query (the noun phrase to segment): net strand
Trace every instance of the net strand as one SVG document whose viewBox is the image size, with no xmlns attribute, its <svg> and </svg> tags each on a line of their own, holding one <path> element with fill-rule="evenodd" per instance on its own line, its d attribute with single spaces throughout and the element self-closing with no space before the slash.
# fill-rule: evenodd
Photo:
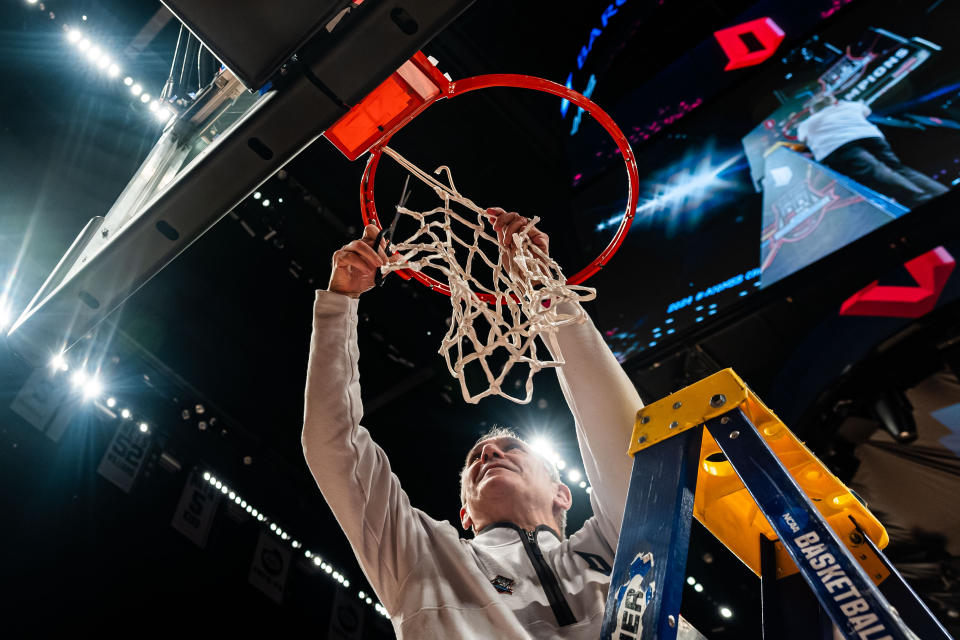
<svg viewBox="0 0 960 640">
<path fill-rule="evenodd" d="M 534 217 L 512 237 L 512 252 L 504 251 L 493 230 L 491 215 L 457 190 L 449 166 L 439 166 L 433 174 L 445 176 L 446 184 L 424 171 L 389 147 L 382 147 L 383 152 L 433 190 L 442 201 L 442 205 L 421 213 L 399 205 L 396 215 L 408 216 L 417 222 L 417 230 L 405 240 L 390 242 L 396 258 L 382 268 L 384 274 L 402 269 L 424 272 L 435 270 L 448 283 L 452 310 L 449 329 L 441 342 L 439 352 L 444 358 L 451 375 L 459 381 L 465 402 L 474 403 L 485 397 L 496 395 L 520 404 L 530 403 L 533 392 L 533 376 L 542 369 L 564 365 L 556 334 L 560 327 L 586 321 L 586 312 L 575 302 L 592 300 L 597 293 L 592 288 L 567 284 L 559 265 L 529 239 L 529 232 L 541 218 Z M 502 387 L 516 364 L 528 367 L 523 395 L 513 395 Z M 473 364 L 480 366 L 488 386 L 477 394 L 468 389 L 466 367 Z M 496 372 L 490 358 L 500 349 L 506 353 L 506 362 Z M 488 278 L 477 276 L 474 268 L 481 265 L 491 272 Z M 451 207 L 455 203 L 472 212 L 473 216 L 460 214 Z M 454 223 L 469 230 L 463 238 L 453 230 Z M 541 357 L 537 338 L 546 346 L 548 353 Z M 478 335 L 478 324 L 487 324 L 485 336 Z M 457 247 L 466 251 L 466 256 L 458 260 Z M 489 303 L 480 298 L 483 293 L 495 302 Z"/>
</svg>

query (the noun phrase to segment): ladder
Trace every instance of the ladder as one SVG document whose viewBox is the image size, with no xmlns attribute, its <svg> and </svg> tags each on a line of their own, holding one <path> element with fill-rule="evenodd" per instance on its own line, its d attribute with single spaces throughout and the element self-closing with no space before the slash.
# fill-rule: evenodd
<svg viewBox="0 0 960 640">
<path fill-rule="evenodd" d="M 950 640 L 950 636 L 880 551 L 889 542 L 886 530 L 854 494 L 828 470 L 760 400 L 731 369 L 725 369 L 638 411 L 628 452 L 634 463 L 601 634 L 602 640 L 676 640 L 681 621 L 680 610 L 692 516 L 694 516 L 761 579 L 764 640 L 830 640 L 837 635 L 847 640 Z"/>
</svg>

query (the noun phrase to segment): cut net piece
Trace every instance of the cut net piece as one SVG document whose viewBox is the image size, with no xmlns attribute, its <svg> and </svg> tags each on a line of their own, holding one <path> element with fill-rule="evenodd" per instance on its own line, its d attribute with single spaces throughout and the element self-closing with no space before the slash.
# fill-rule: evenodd
<svg viewBox="0 0 960 640">
<path fill-rule="evenodd" d="M 585 322 L 587 315 L 580 306 L 562 303 L 595 299 L 595 289 L 567 284 L 559 265 L 529 239 L 529 231 L 540 219 L 535 217 L 512 237 L 512 258 L 499 244 L 488 213 L 456 190 L 449 167 L 441 166 L 434 173 L 446 175 L 446 185 L 417 167 L 389 147 L 383 147 L 384 152 L 434 190 L 444 204 L 423 213 L 398 206 L 397 215 L 410 216 L 417 224 L 417 230 L 405 240 L 390 243 L 396 259 L 382 268 L 384 274 L 404 268 L 423 272 L 448 283 L 452 308 L 450 327 L 443 339 L 439 351 L 444 357 L 451 375 L 459 380 L 464 400 L 474 404 L 486 396 L 497 395 L 521 404 L 527 404 L 532 398 L 534 373 L 564 364 L 557 340 L 556 331 L 564 325 Z M 514 396 L 503 389 L 504 383 L 516 364 L 528 367 L 523 396 Z M 465 370 L 468 365 L 479 366 L 486 378 L 487 388 L 475 394 L 469 390 Z M 451 208 L 455 202 L 469 212 L 461 214 Z M 507 360 L 499 366 L 492 362 L 494 354 Z M 538 351 L 538 337 L 549 351 L 543 354 Z M 486 294 L 493 303 L 484 302 L 477 294 Z"/>
</svg>

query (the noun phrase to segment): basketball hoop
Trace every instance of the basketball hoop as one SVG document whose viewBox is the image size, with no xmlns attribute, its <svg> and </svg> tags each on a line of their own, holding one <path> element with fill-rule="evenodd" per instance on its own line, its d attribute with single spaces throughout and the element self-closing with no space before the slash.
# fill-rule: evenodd
<svg viewBox="0 0 960 640">
<path fill-rule="evenodd" d="M 414 235 L 399 243 L 390 238 L 392 251 L 400 260 L 383 268 L 451 297 L 453 310 L 450 327 L 440 347 L 451 375 L 460 381 L 464 399 L 473 403 L 494 394 L 522 404 L 532 399 L 532 377 L 539 369 L 564 365 L 555 336 L 559 327 L 586 321 L 586 314 L 578 305 L 561 307 L 563 303 L 593 299 L 596 291 L 579 285 L 601 269 L 618 250 L 632 223 L 638 201 L 639 179 L 634 155 L 626 137 L 607 113 L 583 95 L 564 86 L 537 77 L 508 74 L 483 75 L 453 82 L 419 52 L 393 75 L 324 134 L 352 161 L 368 150 L 370 154 L 361 181 L 361 215 L 365 225 L 373 224 L 382 229 L 374 196 L 375 177 L 382 156 L 386 154 L 428 186 L 442 199 L 444 205 L 422 213 L 398 205 L 396 215 L 413 216 L 421 226 Z M 496 238 L 485 229 L 490 223 L 487 212 L 457 190 L 448 167 L 437 168 L 436 174 L 445 174 L 446 184 L 412 164 L 387 145 L 394 134 L 436 101 L 494 87 L 532 90 L 564 98 L 597 121 L 611 135 L 624 161 L 628 180 L 625 216 L 607 247 L 583 269 L 566 279 L 558 264 L 529 240 L 528 231 L 540 218 L 533 218 L 520 232 L 513 235 L 511 253 L 506 258 Z M 502 388 L 507 375 L 517 362 L 529 366 L 523 397 L 515 397 Z M 464 369 L 470 363 L 478 363 L 487 378 L 488 388 L 475 395 L 468 389 Z M 483 263 L 492 271 L 492 284 L 484 287 L 471 272 L 473 265 Z M 498 373 L 492 370 L 488 359 L 501 348 L 508 358 Z M 492 243 L 499 251 L 494 262 L 479 248 L 483 242 Z M 541 338 L 552 353 L 552 359 L 539 357 L 535 339 Z M 450 231 L 453 222 L 470 230 L 467 242 Z M 465 207 L 473 216 L 454 213 L 451 202 Z M 478 337 L 476 321 L 486 322 L 485 339 Z M 457 247 L 469 253 L 461 266 L 456 259 Z M 446 282 L 426 274 L 427 267 L 440 273 Z"/>
</svg>

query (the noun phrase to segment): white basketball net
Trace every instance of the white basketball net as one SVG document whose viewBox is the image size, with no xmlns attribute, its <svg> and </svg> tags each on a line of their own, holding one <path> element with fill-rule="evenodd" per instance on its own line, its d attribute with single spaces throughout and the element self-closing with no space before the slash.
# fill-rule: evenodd
<svg viewBox="0 0 960 640">
<path fill-rule="evenodd" d="M 459 380 L 464 399 L 471 404 L 491 395 L 497 395 L 521 404 L 530 402 L 533 391 L 532 377 L 539 369 L 564 365 L 556 337 L 558 327 L 586 321 L 586 313 L 577 305 L 560 305 L 565 302 L 587 301 L 596 297 L 595 289 L 567 284 L 559 265 L 528 238 L 529 230 L 540 219 L 534 216 L 520 232 L 512 236 L 512 255 L 502 251 L 488 213 L 456 190 L 449 167 L 441 166 L 433 173 L 446 175 L 447 185 L 426 173 L 387 146 L 383 151 L 433 190 L 442 201 L 442 205 L 422 213 L 399 206 L 397 215 L 406 215 L 417 221 L 419 229 L 404 241 L 392 241 L 392 248 L 399 253 L 398 259 L 381 268 L 384 273 L 404 269 L 440 273 L 434 278 L 448 282 L 452 311 L 449 329 L 443 339 L 439 351 L 444 357 L 451 375 Z M 528 366 L 524 396 L 513 396 L 501 387 L 516 363 Z M 486 376 L 487 388 L 473 395 L 468 388 L 464 369 L 472 363 L 478 364 Z M 501 348 L 507 359 L 498 372 L 490 359 Z M 452 203 L 458 203 L 473 214 L 460 215 L 451 208 Z M 539 336 L 549 348 L 549 352 L 541 356 L 536 343 Z M 489 294 L 497 302 L 488 304 L 478 297 L 478 293 Z M 496 259 L 495 263 L 482 248 L 483 243 Z M 476 277 L 474 266 L 486 273 L 480 278 Z M 454 221 L 462 231 L 457 236 Z"/>
</svg>

